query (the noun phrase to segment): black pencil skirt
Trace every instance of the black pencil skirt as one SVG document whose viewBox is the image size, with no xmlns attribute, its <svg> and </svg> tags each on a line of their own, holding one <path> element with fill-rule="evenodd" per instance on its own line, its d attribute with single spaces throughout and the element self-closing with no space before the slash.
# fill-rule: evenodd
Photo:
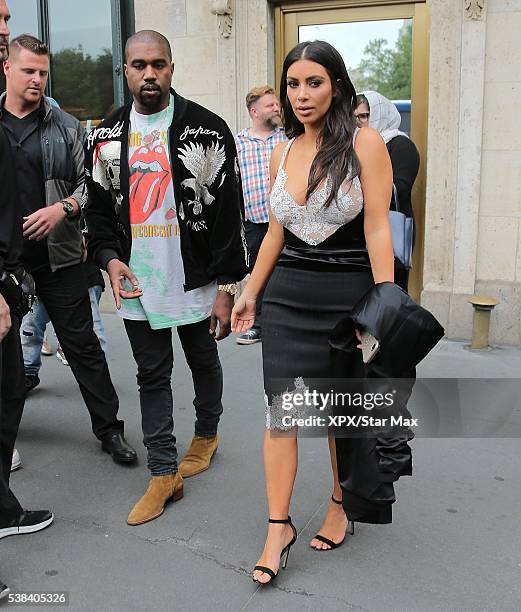
<svg viewBox="0 0 521 612">
<path fill-rule="evenodd" d="M 370 267 L 344 271 L 339 265 L 337 270 L 311 270 L 277 265 L 265 289 L 262 308 L 263 321 L 262 347 L 264 384 L 266 408 L 266 427 L 270 429 L 289 429 L 282 424 L 283 411 L 281 401 L 282 393 L 304 386 L 306 378 L 332 378 L 329 337 L 335 326 L 374 284 Z"/>
</svg>

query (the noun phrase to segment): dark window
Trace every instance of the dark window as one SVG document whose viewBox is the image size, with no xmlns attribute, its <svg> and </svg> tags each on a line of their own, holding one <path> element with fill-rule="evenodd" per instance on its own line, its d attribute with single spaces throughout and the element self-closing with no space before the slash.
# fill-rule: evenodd
<svg viewBox="0 0 521 612">
<path fill-rule="evenodd" d="M 13 2 L 9 3 L 11 18 L 9 22 L 10 36 L 11 39 L 21 34 L 26 33 L 32 34 L 38 36 L 39 34 L 38 8 L 39 0 L 26 0 L 22 3 L 18 2 L 19 6 L 15 7 Z M 0 92 L 5 92 L 5 76 L 0 66 Z"/>
<path fill-rule="evenodd" d="M 11 38 L 23 33 L 34 34 L 48 44 L 51 54 L 51 65 L 47 94 L 55 98 L 63 109 L 75 116 L 88 126 L 99 122 L 115 107 L 122 105 L 128 97 L 123 72 L 123 51 L 125 40 L 134 30 L 134 0 L 22 0 L 10 1 L 12 18 L 10 22 Z M 0 91 L 4 90 L 0 78 Z"/>
<path fill-rule="evenodd" d="M 38 10 L 39 0 L 25 0 L 22 2 L 13 2 L 8 0 L 8 6 L 10 7 L 11 19 L 9 22 L 9 27 L 11 34 L 11 39 L 21 34 L 27 33 L 37 36 L 39 35 L 39 27 Z"/>
<path fill-rule="evenodd" d="M 95 123 L 110 113 L 114 105 L 114 79 L 110 4 L 105 0 L 88 0 L 88 7 L 84 1 L 58 0 L 48 0 L 49 43 L 51 54 L 51 93 L 63 109 L 83 121 L 90 120 Z"/>
</svg>

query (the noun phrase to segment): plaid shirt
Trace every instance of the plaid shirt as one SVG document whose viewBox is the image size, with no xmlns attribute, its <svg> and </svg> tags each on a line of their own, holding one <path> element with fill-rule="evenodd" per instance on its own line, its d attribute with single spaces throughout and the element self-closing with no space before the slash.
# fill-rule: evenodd
<svg viewBox="0 0 521 612">
<path fill-rule="evenodd" d="M 275 146 L 279 143 L 287 140 L 283 128 L 277 128 L 264 141 L 249 134 L 251 129 L 247 128 L 237 134 L 236 139 L 238 156 L 242 179 L 246 219 L 254 223 L 265 223 L 269 221 L 267 202 L 270 189 L 270 179 L 269 166 L 271 154 Z"/>
</svg>

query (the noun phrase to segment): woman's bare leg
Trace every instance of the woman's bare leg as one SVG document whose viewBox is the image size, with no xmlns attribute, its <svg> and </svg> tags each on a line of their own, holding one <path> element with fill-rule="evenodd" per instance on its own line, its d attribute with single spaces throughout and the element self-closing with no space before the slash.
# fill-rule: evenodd
<svg viewBox="0 0 521 612">
<path fill-rule="evenodd" d="M 331 540 L 336 543 L 340 543 L 344 539 L 348 521 L 342 506 L 331 501 L 330 500 L 323 525 L 319 531 L 319 534 Z M 333 476 L 333 497 L 338 500 L 342 500 L 342 490 L 339 483 L 337 462 L 336 457 L 336 445 L 334 436 L 330 433 L 328 438 Z M 315 549 L 326 550 L 331 548 L 329 545 L 314 538 L 309 545 Z"/>
<path fill-rule="evenodd" d="M 292 492 L 297 470 L 298 454 L 296 431 L 272 434 L 272 430 L 266 429 L 264 436 L 263 450 L 269 518 L 276 519 L 287 519 Z M 294 534 L 289 524 L 268 524 L 268 533 L 264 549 L 257 565 L 262 565 L 268 567 L 277 573 L 280 563 L 280 552 L 291 540 Z M 255 579 L 262 583 L 270 582 L 271 577 L 266 573 L 256 570 L 253 575 Z"/>
</svg>

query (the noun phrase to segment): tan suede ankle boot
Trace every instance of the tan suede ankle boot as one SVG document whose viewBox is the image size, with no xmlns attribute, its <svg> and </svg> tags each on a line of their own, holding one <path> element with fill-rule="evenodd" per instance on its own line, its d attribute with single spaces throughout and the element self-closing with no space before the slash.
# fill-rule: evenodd
<svg viewBox="0 0 521 612">
<path fill-rule="evenodd" d="M 219 435 L 212 437 L 194 436 L 189 449 L 179 466 L 179 471 L 184 478 L 187 478 L 198 474 L 208 469 L 212 458 L 217 450 L 219 442 Z"/>
<path fill-rule="evenodd" d="M 139 525 L 152 520 L 158 517 L 163 513 L 165 504 L 170 499 L 174 502 L 180 500 L 183 496 L 183 479 L 180 473 L 157 476 L 152 476 L 147 489 L 145 493 L 135 505 L 128 516 L 127 521 L 128 525 Z"/>
</svg>

